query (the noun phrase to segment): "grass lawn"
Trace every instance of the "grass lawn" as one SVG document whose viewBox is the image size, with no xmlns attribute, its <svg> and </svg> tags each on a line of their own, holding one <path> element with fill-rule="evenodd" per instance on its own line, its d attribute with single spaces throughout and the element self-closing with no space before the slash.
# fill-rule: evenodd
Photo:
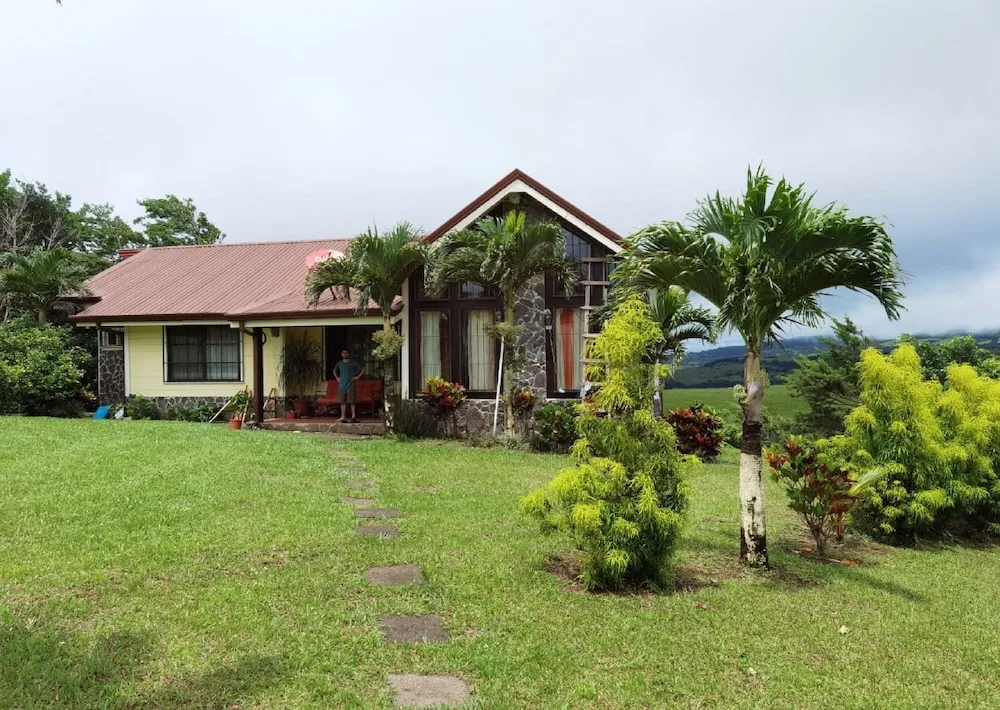
<svg viewBox="0 0 1000 710">
<path fill-rule="evenodd" d="M 590 595 L 548 571 L 546 561 L 569 550 L 565 538 L 542 535 L 518 510 L 516 499 L 566 464 L 567 458 L 445 445 L 372 440 L 338 444 L 308 435 L 230 431 L 227 427 L 169 422 L 106 422 L 0 418 L 0 535 L 0 707 L 149 708 L 272 708 L 387 707 L 386 673 L 451 673 L 471 682 L 475 707 L 987 708 L 1000 706 L 1000 549 L 949 547 L 900 551 L 857 541 L 836 554 L 860 560 L 861 567 L 816 562 L 794 553 L 804 537 L 772 487 L 770 541 L 774 572 L 749 574 L 737 566 L 736 473 L 732 460 L 704 468 L 692 477 L 692 505 L 679 570 L 686 590 L 670 594 Z M 402 537 L 393 541 L 355 537 L 341 482 L 352 475 L 333 470 L 349 453 L 363 461 L 378 484 L 377 503 L 400 508 Z M 445 644 L 419 646 L 382 644 L 376 618 L 393 613 L 441 613 L 452 638 Z M 406 588 L 372 588 L 363 579 L 366 566 L 419 563 L 428 582 Z"/>
<path fill-rule="evenodd" d="M 689 388 L 685 389 L 668 389 L 664 391 L 664 408 L 669 409 L 689 406 L 693 404 L 701 404 L 723 412 L 733 409 L 735 402 L 732 388 Z M 773 415 L 792 418 L 797 414 L 808 411 L 808 403 L 792 394 L 787 384 L 770 385 L 766 390 L 764 397 L 764 407 Z"/>
</svg>

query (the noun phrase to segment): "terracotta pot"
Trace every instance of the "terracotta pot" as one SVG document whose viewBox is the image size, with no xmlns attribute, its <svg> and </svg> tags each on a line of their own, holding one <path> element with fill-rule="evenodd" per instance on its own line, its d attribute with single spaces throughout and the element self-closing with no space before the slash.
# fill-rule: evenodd
<svg viewBox="0 0 1000 710">
<path fill-rule="evenodd" d="M 297 418 L 296 413 L 296 412 L 292 410 L 288 410 L 285 415 L 287 419 L 292 419 L 292 420 Z"/>
<path fill-rule="evenodd" d="M 293 407 L 294 411 L 298 417 L 303 417 L 308 416 L 310 408 L 310 402 L 304 399 L 298 400 L 298 399 L 293 401 Z"/>
<path fill-rule="evenodd" d="M 240 430 L 243 425 L 243 419 L 236 417 L 234 417 L 229 420 L 229 425 L 232 430 Z"/>
</svg>

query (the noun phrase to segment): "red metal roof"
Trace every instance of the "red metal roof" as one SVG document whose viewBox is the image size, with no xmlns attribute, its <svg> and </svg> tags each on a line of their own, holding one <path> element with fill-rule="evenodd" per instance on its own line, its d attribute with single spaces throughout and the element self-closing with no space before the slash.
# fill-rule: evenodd
<svg viewBox="0 0 1000 710">
<path fill-rule="evenodd" d="M 326 292 L 315 308 L 309 306 L 304 295 L 304 283 L 308 269 L 305 258 L 316 249 L 330 249 L 346 254 L 349 240 L 330 239 L 290 242 L 240 243 L 152 248 L 142 250 L 87 281 L 88 292 L 100 299 L 72 318 L 78 322 L 109 322 L 135 320 L 198 320 L 215 319 L 238 320 L 271 317 L 293 318 L 329 315 L 352 315 L 355 311 L 355 302 L 334 298 Z M 380 313 L 376 305 L 369 304 L 374 315 Z"/>
<path fill-rule="evenodd" d="M 512 183 L 519 180 L 594 230 L 615 243 L 622 243 L 621 236 L 562 197 L 519 169 L 515 169 L 498 181 L 443 224 L 428 235 L 425 240 L 429 243 L 434 242 L 456 227 L 459 223 L 502 192 Z"/>
</svg>

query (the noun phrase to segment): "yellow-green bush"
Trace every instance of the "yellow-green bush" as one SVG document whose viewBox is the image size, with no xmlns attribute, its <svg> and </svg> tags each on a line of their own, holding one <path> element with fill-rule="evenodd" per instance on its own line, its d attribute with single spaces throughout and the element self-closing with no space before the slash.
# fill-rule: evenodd
<svg viewBox="0 0 1000 710">
<path fill-rule="evenodd" d="M 590 357 L 604 363 L 589 374 L 600 386 L 592 406 L 586 408 L 577 423 L 580 436 L 572 448 L 575 465 L 560 472 L 548 485 L 522 498 L 523 509 L 542 523 L 543 528 L 568 531 L 584 554 L 581 576 L 586 588 L 595 589 L 648 583 L 665 584 L 670 578 L 670 560 L 677 543 L 688 498 L 675 438 L 671 426 L 652 417 L 652 365 L 642 365 L 643 357 L 663 336 L 650 318 L 648 305 L 635 298 L 620 305 L 592 346 Z"/>
<path fill-rule="evenodd" d="M 861 403 L 846 419 L 847 434 L 832 441 L 857 467 L 882 466 L 889 474 L 868 493 L 853 516 L 856 524 L 889 538 L 915 538 L 923 534 L 1000 533 L 1000 395 L 1000 381 L 981 376 L 969 365 L 948 365 L 944 387 L 936 380 L 923 380 L 921 363 L 914 347 L 905 343 L 886 356 L 873 349 L 864 352 L 861 359 Z"/>
</svg>

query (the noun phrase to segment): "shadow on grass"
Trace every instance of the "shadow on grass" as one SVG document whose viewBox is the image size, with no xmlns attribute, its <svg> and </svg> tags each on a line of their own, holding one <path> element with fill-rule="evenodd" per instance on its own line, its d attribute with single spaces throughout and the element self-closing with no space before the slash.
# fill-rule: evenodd
<svg viewBox="0 0 1000 710">
<path fill-rule="evenodd" d="M 155 639 L 147 633 L 115 633 L 97 640 L 53 630 L 38 630 L 23 624 L 0 629 L 0 706 L 23 708 L 109 708 L 117 710 L 156 708 L 227 708 L 253 697 L 276 682 L 285 672 L 279 659 L 255 656 L 244 657 L 232 665 L 201 673 L 188 673 L 165 679 L 159 687 L 149 692 L 136 691 L 135 686 L 141 684 L 153 658 Z"/>
<path fill-rule="evenodd" d="M 735 539 L 723 530 L 704 530 L 685 538 L 674 566 L 674 580 L 669 588 L 657 590 L 639 587 L 611 592 L 624 595 L 673 594 L 720 586 L 722 581 L 760 583 L 791 592 L 820 588 L 838 581 L 891 594 L 915 603 L 927 601 L 925 596 L 905 586 L 879 577 L 863 567 L 873 565 L 878 557 L 890 553 L 884 546 L 867 545 L 854 541 L 845 549 L 861 557 L 860 566 L 851 566 L 795 553 L 801 541 L 779 538 L 771 548 L 771 569 L 764 571 L 754 571 L 739 562 L 739 547 Z M 541 567 L 565 583 L 568 591 L 583 591 L 579 578 L 582 556 L 577 550 L 548 557 Z"/>
</svg>

